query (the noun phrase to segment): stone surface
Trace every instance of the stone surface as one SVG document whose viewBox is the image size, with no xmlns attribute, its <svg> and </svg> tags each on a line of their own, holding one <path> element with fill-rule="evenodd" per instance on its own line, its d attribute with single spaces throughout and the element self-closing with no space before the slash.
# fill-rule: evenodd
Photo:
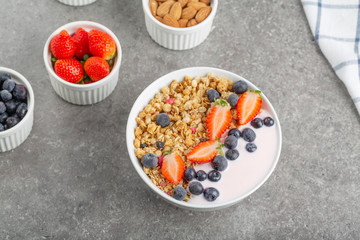
<svg viewBox="0 0 360 240">
<path fill-rule="evenodd" d="M 35 120 L 33 130 L 26 142 L 13 151 L 0 154 L 0 239 L 241 239 L 360 239 L 360 212 L 359 201 L 360 119 L 346 89 L 324 58 L 311 34 L 299 0 L 233 0 L 221 1 L 214 22 L 215 28 L 204 43 L 193 50 L 180 52 L 164 49 L 151 40 L 145 28 L 141 1 L 100 0 L 86 7 L 70 7 L 53 0 L 22 1 L 18 0 L 0 0 L 0 65 L 17 70 L 30 80 L 36 96 Z M 237 205 L 216 212 L 195 212 L 178 209 L 160 199 L 141 181 L 130 162 L 125 142 L 125 128 L 129 111 L 136 98 L 146 86 L 159 77 L 171 71 L 190 66 L 212 66 L 235 72 L 256 84 L 268 97 L 278 112 L 283 132 L 283 150 L 277 167 L 267 182 L 253 194 Z M 112 29 L 121 41 L 123 56 L 119 83 L 113 94 L 101 103 L 85 107 L 72 105 L 59 98 L 51 87 L 42 58 L 43 47 L 49 35 L 59 26 L 75 20 L 89 20 L 101 23 Z"/>
</svg>

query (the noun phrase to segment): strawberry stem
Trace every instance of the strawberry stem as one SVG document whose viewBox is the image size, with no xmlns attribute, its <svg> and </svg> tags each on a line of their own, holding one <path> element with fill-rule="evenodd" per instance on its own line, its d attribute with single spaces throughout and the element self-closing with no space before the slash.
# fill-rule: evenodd
<svg viewBox="0 0 360 240">
<path fill-rule="evenodd" d="M 171 154 L 171 150 L 168 150 L 164 152 L 166 155 L 170 155 Z"/>
<path fill-rule="evenodd" d="M 229 105 L 225 100 L 221 99 L 217 99 L 216 101 L 214 97 L 214 100 L 216 105 L 220 105 L 226 107 L 224 106 L 229 106 Z"/>
<path fill-rule="evenodd" d="M 85 54 L 84 54 L 83 58 L 85 62 L 89 57 L 89 55 Z"/>
<path fill-rule="evenodd" d="M 52 62 L 56 62 L 57 60 L 57 58 L 53 57 L 51 58 Z"/>
</svg>

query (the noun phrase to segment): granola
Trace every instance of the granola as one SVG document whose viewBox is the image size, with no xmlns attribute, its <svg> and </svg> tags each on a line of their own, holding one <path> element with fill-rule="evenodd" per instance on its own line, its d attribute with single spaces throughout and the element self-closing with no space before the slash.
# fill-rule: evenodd
<svg viewBox="0 0 360 240">
<path fill-rule="evenodd" d="M 215 104 L 214 102 L 210 102 L 207 97 L 207 93 L 211 88 L 217 90 L 221 95 L 221 99 L 227 100 L 232 92 L 233 81 L 209 73 L 205 76 L 192 78 L 187 76 L 180 82 L 173 80 L 169 86 L 162 88 L 160 92 L 156 94 L 150 102 L 138 115 L 136 121 L 138 125 L 135 130 L 135 136 L 134 145 L 136 149 L 135 154 L 141 163 L 142 156 L 148 153 L 152 153 L 160 158 L 168 153 L 177 151 L 185 162 L 185 169 L 196 164 L 186 159 L 186 155 L 191 151 L 194 146 L 208 138 L 206 122 L 208 113 Z M 155 168 L 149 168 L 143 167 L 144 171 L 155 185 L 170 196 L 176 186 L 181 185 L 186 189 L 188 182 L 184 179 L 175 185 L 168 181 L 162 174 L 160 166 L 158 164 Z M 171 120 L 169 125 L 163 128 L 156 124 L 156 116 L 161 113 L 167 113 Z M 232 120 L 230 128 L 235 128 L 237 125 L 237 118 L 236 109 L 232 109 Z M 160 150 L 156 145 L 157 141 L 164 142 L 164 147 Z M 186 202 L 190 197 L 189 192 L 185 200 Z M 140 145 L 145 146 L 141 149 Z"/>
</svg>

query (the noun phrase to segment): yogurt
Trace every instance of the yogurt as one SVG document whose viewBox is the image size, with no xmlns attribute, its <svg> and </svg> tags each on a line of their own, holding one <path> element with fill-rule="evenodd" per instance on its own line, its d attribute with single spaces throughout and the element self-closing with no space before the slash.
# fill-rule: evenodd
<svg viewBox="0 0 360 240">
<path fill-rule="evenodd" d="M 188 200 L 189 203 L 202 205 L 227 202 L 246 195 L 259 186 L 266 179 L 272 168 L 276 160 L 277 150 L 280 143 L 280 137 L 277 128 L 278 128 L 277 123 L 274 118 L 268 111 L 264 110 L 256 117 L 263 119 L 269 116 L 273 118 L 275 122 L 274 126 L 268 127 L 264 125 L 260 128 L 256 129 L 251 126 L 250 122 L 238 129 L 241 131 L 246 128 L 251 128 L 256 134 L 256 138 L 254 142 L 257 147 L 256 151 L 251 153 L 246 150 L 245 147 L 247 143 L 243 138 L 238 139 L 238 144 L 236 148 L 239 152 L 239 157 L 235 160 L 228 160 L 228 165 L 227 169 L 221 172 L 221 179 L 217 182 L 212 182 L 207 179 L 201 183 L 205 189 L 209 187 L 214 187 L 220 192 L 220 196 L 213 202 L 207 201 L 202 194 L 198 196 L 191 194 L 191 199 Z M 208 163 L 198 164 L 194 167 L 196 171 L 203 170 L 207 173 L 213 170 L 210 162 Z M 222 141 L 227 137 L 227 131 L 222 137 Z M 228 149 L 224 147 L 223 149 L 224 155 Z M 196 179 L 192 181 L 197 181 Z"/>
</svg>

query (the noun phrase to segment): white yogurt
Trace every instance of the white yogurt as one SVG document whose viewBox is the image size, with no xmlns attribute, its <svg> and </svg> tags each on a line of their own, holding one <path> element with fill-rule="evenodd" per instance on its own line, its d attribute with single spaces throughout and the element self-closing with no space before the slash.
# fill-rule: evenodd
<svg viewBox="0 0 360 240">
<path fill-rule="evenodd" d="M 263 181 L 271 169 L 276 160 L 276 156 L 279 143 L 280 136 L 278 136 L 276 123 L 270 127 L 265 126 L 265 125 L 258 129 L 253 128 L 249 123 L 239 128 L 241 132 L 245 128 L 251 128 L 256 134 L 256 138 L 254 142 L 257 147 L 256 151 L 252 153 L 247 152 L 245 148 L 247 142 L 242 138 L 238 139 L 238 144 L 236 149 L 240 152 L 239 156 L 235 161 L 228 160 L 228 165 L 227 169 L 221 172 L 221 179 L 217 182 L 212 182 L 207 179 L 207 180 L 201 182 L 204 188 L 213 187 L 219 191 L 220 195 L 214 202 L 207 201 L 202 194 L 198 196 L 191 194 L 191 199 L 187 202 L 194 204 L 207 204 L 228 202 L 248 193 Z M 203 170 L 208 173 L 214 169 L 211 166 L 211 162 L 208 163 L 198 164 L 194 167 L 196 171 Z M 269 116 L 273 118 L 268 111 L 264 110 L 256 117 L 263 119 Z M 224 155 L 228 149 L 224 148 Z M 221 138 L 226 137 L 227 133 Z"/>
</svg>

